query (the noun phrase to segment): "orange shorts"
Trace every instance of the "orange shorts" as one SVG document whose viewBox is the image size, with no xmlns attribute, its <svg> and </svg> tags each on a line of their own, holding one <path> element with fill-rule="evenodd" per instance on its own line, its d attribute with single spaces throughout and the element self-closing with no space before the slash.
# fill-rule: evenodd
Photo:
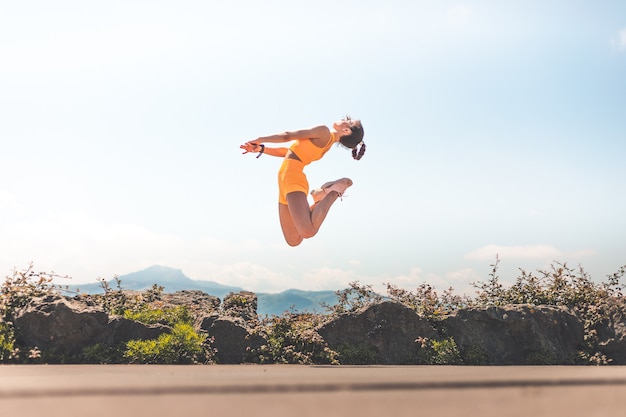
<svg viewBox="0 0 626 417">
<path fill-rule="evenodd" d="M 278 175 L 279 203 L 287 205 L 286 195 L 291 192 L 300 191 L 308 195 L 309 187 L 307 179 L 303 171 L 305 164 L 300 161 L 295 159 L 285 158 L 279 170 Z"/>
</svg>

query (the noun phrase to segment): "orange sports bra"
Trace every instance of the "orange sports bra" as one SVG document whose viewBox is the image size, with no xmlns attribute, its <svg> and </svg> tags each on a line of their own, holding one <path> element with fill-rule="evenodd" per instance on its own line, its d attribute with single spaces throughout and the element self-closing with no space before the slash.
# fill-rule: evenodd
<svg viewBox="0 0 626 417">
<path fill-rule="evenodd" d="M 329 150 L 331 146 L 335 141 L 335 137 L 333 132 L 330 132 L 331 137 L 328 144 L 321 148 L 313 144 L 310 140 L 296 141 L 290 146 L 290 150 L 297 155 L 298 158 L 306 165 L 310 164 L 313 160 L 314 161 L 321 159 L 324 154 Z"/>
</svg>

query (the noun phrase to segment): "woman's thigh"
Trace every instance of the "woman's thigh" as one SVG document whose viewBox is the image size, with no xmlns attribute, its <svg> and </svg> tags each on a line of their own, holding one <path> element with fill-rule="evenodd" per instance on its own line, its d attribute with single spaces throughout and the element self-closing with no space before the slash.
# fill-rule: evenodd
<svg viewBox="0 0 626 417">
<path fill-rule="evenodd" d="M 291 246 L 297 246 L 302 242 L 303 238 L 296 226 L 291 215 L 289 208 L 286 204 L 279 203 L 279 217 L 282 231 L 285 239 L 287 243 Z"/>
<path fill-rule="evenodd" d="M 313 225 L 311 218 L 311 210 L 307 198 L 307 194 L 300 191 L 288 193 L 287 196 L 288 206 L 292 221 L 295 227 L 303 238 L 308 238 L 313 236 L 317 231 Z"/>
</svg>

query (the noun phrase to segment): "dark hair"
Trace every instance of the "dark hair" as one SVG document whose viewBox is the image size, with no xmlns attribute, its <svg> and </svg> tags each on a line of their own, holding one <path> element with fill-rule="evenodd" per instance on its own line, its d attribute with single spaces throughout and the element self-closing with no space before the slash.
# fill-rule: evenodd
<svg viewBox="0 0 626 417">
<path fill-rule="evenodd" d="M 366 147 L 364 143 L 363 144 L 364 130 L 362 124 L 361 124 L 350 127 L 351 133 L 348 135 L 343 136 L 338 140 L 342 145 L 348 148 L 352 149 L 352 155 L 354 159 L 359 160 L 361 159 L 365 151 Z M 346 120 L 350 120 L 349 116 L 346 116 Z"/>
</svg>

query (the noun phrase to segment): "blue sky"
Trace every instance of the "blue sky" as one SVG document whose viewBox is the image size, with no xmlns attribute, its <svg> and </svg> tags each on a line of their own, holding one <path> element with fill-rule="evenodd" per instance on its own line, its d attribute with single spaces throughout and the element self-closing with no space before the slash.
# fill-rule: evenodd
<svg viewBox="0 0 626 417">
<path fill-rule="evenodd" d="M 556 261 L 582 266 L 599 281 L 626 263 L 626 1 L 313 1 L 126 1 L 41 1 L 3 2 L 0 6 L 0 270 L 5 276 L 34 262 L 35 268 L 72 276 L 75 284 L 121 275 L 156 264 L 180 268 L 188 276 L 261 291 L 340 289 L 354 280 L 377 287 L 386 281 L 410 289 L 426 281 L 437 288 L 471 292 L 469 282 L 485 280 L 498 254 L 502 280 L 514 281 L 519 267 L 532 272 Z M 348 175 L 355 183 L 334 207 L 318 235 L 294 249 L 284 243 L 278 223 L 276 180 L 280 159 L 240 154 L 239 144 L 259 136 L 332 122 L 347 113 L 363 121 L 368 149 L 362 161 L 353 161 L 348 151 L 337 147 L 306 171 L 312 185 Z"/>
</svg>

